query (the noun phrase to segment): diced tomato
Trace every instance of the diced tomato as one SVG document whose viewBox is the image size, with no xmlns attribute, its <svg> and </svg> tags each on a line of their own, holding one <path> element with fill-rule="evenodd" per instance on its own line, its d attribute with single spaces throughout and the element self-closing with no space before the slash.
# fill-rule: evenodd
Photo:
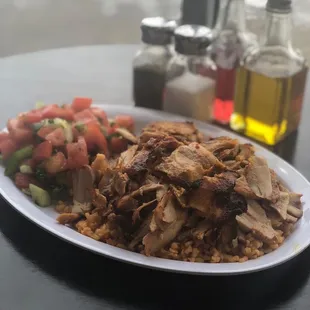
<svg viewBox="0 0 310 310">
<path fill-rule="evenodd" d="M 72 121 L 74 117 L 74 113 L 72 109 L 66 108 L 62 108 L 55 104 L 51 105 L 49 105 L 43 108 L 42 113 L 42 118 L 45 119 L 61 118 L 70 121 Z"/>
<path fill-rule="evenodd" d="M 92 123 L 99 124 L 97 117 L 94 115 L 90 109 L 85 109 L 87 110 L 84 110 L 75 114 L 74 116 L 74 120 L 81 123 L 86 124 L 90 124 Z"/>
<path fill-rule="evenodd" d="M 67 161 L 64 154 L 62 152 L 58 152 L 50 158 L 45 161 L 45 170 L 50 174 L 55 174 L 62 171 L 66 170 L 68 166 L 67 165 Z"/>
<path fill-rule="evenodd" d="M 72 128 L 73 140 L 73 141 L 77 141 L 78 137 L 82 135 L 80 131 L 73 126 Z"/>
<path fill-rule="evenodd" d="M 36 147 L 33 153 L 33 158 L 35 162 L 40 162 L 42 161 L 50 158 L 52 154 L 52 145 L 51 141 L 45 141 L 36 146 Z"/>
<path fill-rule="evenodd" d="M 29 188 L 29 184 L 33 184 L 35 181 L 29 175 L 18 172 L 18 173 L 15 174 L 14 180 L 15 184 L 18 188 L 23 189 Z"/>
<path fill-rule="evenodd" d="M 51 142 L 53 146 L 57 147 L 59 146 L 63 146 L 65 143 L 66 138 L 64 132 L 63 128 L 58 128 L 56 129 L 47 135 L 46 136 L 45 138 L 46 140 Z"/>
<path fill-rule="evenodd" d="M 7 132 L 0 132 L 0 143 L 3 141 L 8 139 L 9 137 L 9 133 Z"/>
<path fill-rule="evenodd" d="M 11 138 L 18 143 L 29 144 L 27 143 L 32 142 L 33 135 L 33 131 L 29 128 L 26 127 L 24 122 L 22 120 L 18 119 L 9 119 L 7 123 L 7 127 Z"/>
<path fill-rule="evenodd" d="M 112 137 L 109 143 L 110 149 L 113 153 L 117 153 L 118 154 L 126 150 L 128 146 L 128 141 L 122 138 L 116 137 Z"/>
<path fill-rule="evenodd" d="M 45 137 L 56 129 L 55 126 L 51 125 L 52 126 L 44 126 L 39 129 L 37 133 L 37 134 L 40 138 L 45 139 Z"/>
<path fill-rule="evenodd" d="M 101 109 L 97 107 L 92 107 L 94 108 L 91 108 L 92 113 L 96 116 L 100 123 L 104 125 L 105 127 L 109 127 L 109 124 L 107 116 L 105 112 Z"/>
<path fill-rule="evenodd" d="M 103 151 L 106 156 L 108 157 L 108 150 L 107 143 L 106 139 L 104 135 L 101 131 L 99 126 L 95 124 L 87 124 L 86 127 L 85 134 L 84 132 L 83 136 L 85 139 L 87 146 L 88 150 L 91 151 L 95 149 L 97 147 L 99 151 Z"/>
<path fill-rule="evenodd" d="M 8 159 L 12 153 L 13 154 L 18 148 L 18 146 L 17 144 L 13 139 L 9 138 L 10 139 L 5 140 L 0 143 L 0 151 L 2 155 L 4 160 Z"/>
<path fill-rule="evenodd" d="M 9 133 L 17 129 L 18 128 L 24 128 L 24 124 L 22 120 L 16 119 L 9 119 L 7 122 L 7 128 L 9 132 Z"/>
<path fill-rule="evenodd" d="M 90 108 L 90 107 L 92 103 L 92 99 L 91 98 L 75 97 L 72 103 L 72 109 L 77 112 Z"/>
<path fill-rule="evenodd" d="M 23 121 L 28 124 L 36 123 L 40 122 L 43 118 L 42 114 L 43 108 L 40 109 L 32 110 L 28 112 L 21 115 L 20 118 Z"/>
<path fill-rule="evenodd" d="M 87 147 L 85 140 L 83 137 L 78 137 L 78 142 L 74 143 L 67 144 L 66 149 L 67 147 L 68 163 L 68 168 L 71 169 L 81 168 L 83 166 L 88 164 L 89 162 L 88 156 Z"/>
<path fill-rule="evenodd" d="M 123 127 L 127 129 L 132 132 L 134 131 L 134 120 L 131 116 L 127 115 L 117 115 L 114 120 L 117 125 L 121 127 Z"/>
<path fill-rule="evenodd" d="M 19 128 L 18 129 L 11 133 L 10 134 L 15 141 L 19 143 L 25 144 L 32 143 L 33 139 L 33 135 L 34 135 L 33 131 L 31 129 L 27 129 Z"/>
</svg>

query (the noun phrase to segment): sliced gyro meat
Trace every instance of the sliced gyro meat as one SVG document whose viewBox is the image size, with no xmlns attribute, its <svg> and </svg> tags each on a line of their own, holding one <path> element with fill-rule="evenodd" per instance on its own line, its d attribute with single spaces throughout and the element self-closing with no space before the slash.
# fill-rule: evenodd
<svg viewBox="0 0 310 310">
<path fill-rule="evenodd" d="M 92 206 L 92 195 L 94 187 L 95 176 L 93 171 L 91 167 L 87 165 L 83 166 L 83 167 L 76 170 L 72 173 L 73 183 L 73 204 L 72 213 L 84 213 L 91 210 Z"/>
</svg>

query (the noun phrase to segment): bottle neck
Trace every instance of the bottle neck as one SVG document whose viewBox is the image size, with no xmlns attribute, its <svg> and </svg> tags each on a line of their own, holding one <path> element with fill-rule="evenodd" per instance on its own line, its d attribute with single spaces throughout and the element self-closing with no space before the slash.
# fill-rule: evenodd
<svg viewBox="0 0 310 310">
<path fill-rule="evenodd" d="M 243 0 L 224 0 L 226 1 L 222 1 L 222 3 L 219 16 L 218 21 L 216 28 L 217 31 L 226 30 L 233 30 L 237 32 L 237 31 L 244 32 L 246 31 L 246 26 L 245 5 L 245 1 Z"/>
<path fill-rule="evenodd" d="M 266 26 L 266 30 L 265 35 L 262 42 L 263 46 L 280 46 L 288 48 L 292 47 L 291 37 L 292 23 L 291 16 L 291 12 L 285 13 L 280 13 L 267 11 Z"/>
</svg>

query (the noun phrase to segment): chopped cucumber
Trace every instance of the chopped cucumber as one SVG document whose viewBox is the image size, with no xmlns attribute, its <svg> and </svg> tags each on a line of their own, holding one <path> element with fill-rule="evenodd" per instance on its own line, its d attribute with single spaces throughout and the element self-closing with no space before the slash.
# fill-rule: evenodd
<svg viewBox="0 0 310 310">
<path fill-rule="evenodd" d="M 24 188 L 23 187 L 22 192 L 28 196 L 31 196 L 31 192 L 30 192 L 29 188 Z"/>
<path fill-rule="evenodd" d="M 6 165 L 5 174 L 6 176 L 10 176 L 14 174 L 14 173 L 18 171 L 20 162 L 23 160 L 28 158 L 32 156 L 33 150 L 33 146 L 27 146 L 13 153 L 9 159 L 8 160 Z"/>
<path fill-rule="evenodd" d="M 35 108 L 38 109 L 39 109 L 45 106 L 44 102 L 40 101 L 38 101 L 37 103 L 36 101 Z"/>
<path fill-rule="evenodd" d="M 51 205 L 51 198 L 48 192 L 45 190 L 33 184 L 30 184 L 29 187 L 31 194 L 32 198 L 39 206 L 44 207 Z"/>
<path fill-rule="evenodd" d="M 41 129 L 41 127 L 45 126 L 49 126 L 54 125 L 54 120 L 52 119 L 45 119 L 40 122 L 34 123 L 33 122 L 32 127 L 34 131 L 39 131 L 37 130 Z M 57 128 L 57 126 L 54 127 Z"/>
<path fill-rule="evenodd" d="M 108 122 L 111 127 L 112 127 L 116 124 L 114 119 L 110 119 L 109 117 Z"/>
<path fill-rule="evenodd" d="M 65 120 L 60 118 L 54 118 L 54 124 L 59 125 L 63 127 L 66 127 L 68 124 L 69 123 Z"/>
<path fill-rule="evenodd" d="M 31 167 L 31 166 L 24 164 L 25 165 L 21 165 L 20 168 L 20 172 L 24 174 L 32 174 L 33 172 L 32 168 Z"/>
<path fill-rule="evenodd" d="M 32 129 L 37 132 L 38 131 L 40 130 L 43 125 L 43 122 L 40 122 L 32 124 Z"/>
<path fill-rule="evenodd" d="M 71 125 L 65 120 L 59 118 L 55 118 L 54 120 L 54 124 L 61 126 L 64 130 L 64 132 L 67 143 L 71 143 L 73 140 L 73 134 Z"/>
<path fill-rule="evenodd" d="M 81 133 L 83 133 L 85 130 L 86 126 L 82 123 L 77 123 L 75 126 L 76 129 Z"/>
<path fill-rule="evenodd" d="M 54 123 L 54 119 L 45 119 L 41 121 L 42 125 L 43 126 L 47 126 L 55 124 Z"/>
</svg>

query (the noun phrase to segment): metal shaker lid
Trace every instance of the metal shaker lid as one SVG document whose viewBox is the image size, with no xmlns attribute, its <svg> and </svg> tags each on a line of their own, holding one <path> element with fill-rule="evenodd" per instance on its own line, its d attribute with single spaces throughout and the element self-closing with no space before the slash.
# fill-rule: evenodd
<svg viewBox="0 0 310 310">
<path fill-rule="evenodd" d="M 175 39 L 175 50 L 179 53 L 186 55 L 202 55 L 206 54 L 206 50 L 213 40 L 213 34 L 211 29 L 207 27 L 198 25 L 183 25 L 175 29 L 174 33 Z"/>
<path fill-rule="evenodd" d="M 267 5 L 266 7 L 268 11 L 271 11 L 281 13 L 287 13 L 291 11 L 292 9 L 292 1 L 290 0 L 268 0 Z"/>
<path fill-rule="evenodd" d="M 162 45 L 166 45 L 171 43 L 174 30 L 176 27 L 176 22 L 167 20 L 161 17 L 150 17 L 148 18 L 144 18 L 141 23 L 140 27 L 142 32 L 142 41 L 147 44 Z"/>
</svg>

